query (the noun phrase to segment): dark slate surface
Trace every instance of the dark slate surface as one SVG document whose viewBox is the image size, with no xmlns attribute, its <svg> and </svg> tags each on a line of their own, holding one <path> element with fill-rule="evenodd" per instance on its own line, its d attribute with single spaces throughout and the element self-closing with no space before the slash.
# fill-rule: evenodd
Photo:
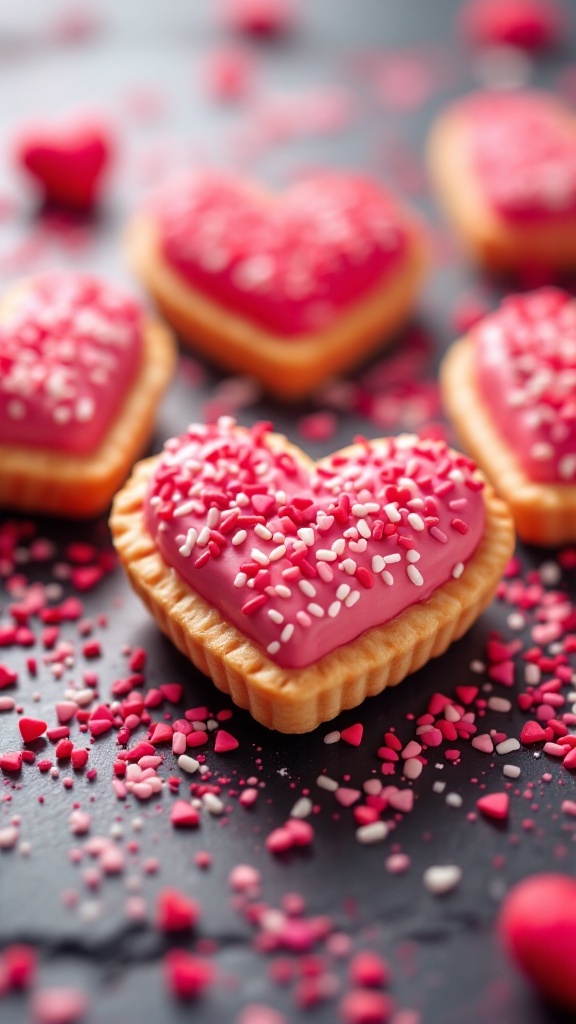
<svg viewBox="0 0 576 1024">
<path fill-rule="evenodd" d="M 573 793 L 573 782 L 552 765 L 553 785 L 540 783 L 544 763 L 525 750 L 504 759 L 521 765 L 520 793 L 533 778 L 538 813 L 514 798 L 510 825 L 502 828 L 465 819 L 478 797 L 477 778 L 501 789 L 500 768 L 467 744 L 460 764 L 435 771 L 431 764 L 415 784 L 416 808 L 398 827 L 393 838 L 411 858 L 411 870 L 395 878 L 383 867 L 392 843 L 360 848 L 354 837 L 353 817 L 313 784 L 320 771 L 358 786 L 380 767 L 375 755 L 385 728 L 394 725 L 403 739 L 413 736 L 406 715 L 423 713 L 431 693 L 484 679 L 470 674 L 470 660 L 482 657 L 489 630 L 503 628 L 508 609 L 496 603 L 452 650 L 406 682 L 306 737 L 283 737 L 263 729 L 237 709 L 229 726 L 241 745 L 232 755 L 208 757 L 211 768 L 239 779 L 255 774 L 266 785 L 252 813 L 235 806 L 226 825 L 206 815 L 199 833 L 175 833 L 168 820 L 169 795 L 147 806 L 116 801 L 109 784 L 115 737 L 108 735 L 94 745 L 90 762 L 99 769 L 96 783 L 77 776 L 72 793 L 26 766 L 16 784 L 1 787 L 0 827 L 19 814 L 22 838 L 33 847 L 27 858 L 16 850 L 0 853 L 0 945 L 22 940 L 38 946 L 41 985 L 74 984 L 91 994 L 89 1024 L 170 1024 L 189 1019 L 226 1024 L 247 1002 L 260 1001 L 284 1011 L 290 1022 L 309 1018 L 293 1004 L 290 990 L 273 985 L 267 976 L 267 958 L 252 948 L 252 929 L 231 905 L 226 879 L 237 862 L 252 863 L 262 871 L 262 898 L 277 907 L 286 891 L 302 892 L 310 914 L 329 914 L 357 948 L 375 948 L 391 961 L 396 1005 L 420 1011 L 422 1024 L 548 1024 L 566 1019 L 543 1006 L 505 961 L 493 929 L 499 901 L 510 884 L 535 870 L 574 870 L 574 828 L 559 813 L 560 800 Z M 478 66 L 455 42 L 452 0 L 318 0 L 306 4 L 300 30 L 287 41 L 253 46 L 264 92 L 337 84 L 357 97 L 357 111 L 345 131 L 273 145 L 241 163 L 235 141 L 247 115 L 245 107 L 223 108 L 207 96 L 202 80 L 208 53 L 225 40 L 209 0 L 104 2 L 92 6 L 101 28 L 83 41 L 66 42 L 53 33 L 59 6 L 30 2 L 0 10 L 0 129 L 3 146 L 0 193 L 17 199 L 15 209 L 0 222 L 0 276 L 6 284 L 17 274 L 50 265 L 81 265 L 133 286 L 119 244 L 123 223 L 151 180 L 189 159 L 239 166 L 279 186 L 311 163 L 390 172 L 390 141 L 399 138 L 418 156 L 431 118 L 449 98 L 478 82 Z M 42 218 L 9 165 L 9 138 L 22 119 L 85 103 L 101 106 L 118 120 L 119 162 L 102 214 L 85 225 L 79 248 Z M 103 700 L 113 679 L 127 672 L 123 646 L 143 646 L 149 651 L 146 688 L 167 680 L 185 683 L 185 707 L 207 703 L 214 712 L 231 706 L 157 631 L 117 570 L 84 597 L 86 618 L 109 615 L 108 627 L 95 629 L 104 651 L 96 663 Z M 129 887 L 136 884 L 153 917 L 155 892 L 171 883 L 197 897 L 204 909 L 199 939 L 214 939 L 220 981 L 200 1003 L 182 1007 L 169 998 L 161 981 L 160 957 L 167 945 L 152 927 L 131 925 L 123 909 Z M 436 45 L 446 78 L 413 110 L 377 103 L 365 67 L 371 51 L 398 48 L 427 60 Z M 68 857 L 75 841 L 66 822 L 75 799 L 93 815 L 92 834 L 108 835 L 114 823 L 123 826 L 121 845 L 136 837 L 141 846 L 122 873 L 91 894 Z M 450 315 L 457 297 L 478 283 L 478 275 L 457 253 L 431 277 L 415 322 L 429 337 L 431 369 L 454 334 Z M 200 385 L 182 371 L 176 378 L 160 414 L 152 450 L 202 412 L 224 378 L 207 367 Z M 313 849 L 277 862 L 262 847 L 267 832 L 284 821 L 298 795 L 308 787 L 320 807 Z M 16 697 L 28 713 L 53 716 L 53 704 L 65 687 L 43 665 L 36 680 L 27 677 L 25 651 L 10 649 L 3 659 L 21 672 Z M 108 546 L 105 522 L 79 524 L 39 521 L 39 535 L 56 541 L 60 557 L 71 538 Z M 427 865 L 457 862 L 465 872 L 459 890 L 442 900 L 427 894 L 420 878 Z M 298 439 L 298 417 L 318 407 L 282 408 L 264 400 L 239 412 L 242 423 L 269 417 L 293 439 Z M 313 455 L 324 454 L 359 432 L 376 437 L 378 427 L 359 413 L 341 414 L 335 439 L 307 447 Z M 323 735 L 361 720 L 366 730 L 361 748 L 323 745 Z M 156 117 L 140 120 L 129 113 L 134 94 L 143 90 L 162 102 Z M 532 78 L 552 86 L 572 54 L 567 51 L 532 70 Z M 28 1021 L 26 998 L 11 996 L 0 1002 L 2 1024 Z M 20 745 L 15 715 L 0 720 L 0 742 L 3 750 Z M 431 787 L 437 777 L 463 797 L 463 809 L 451 809 Z M 517 710 L 488 720 L 517 736 L 525 719 Z M 14 262 L 21 242 L 41 231 L 42 252 Z M 337 998 L 312 1010 L 309 1019 L 325 1024 L 337 1019 Z M 51 564 L 23 565 L 28 579 L 53 580 Z M 200 871 L 193 863 L 198 849 L 213 853 L 212 870 Z M 523 566 L 531 568 L 550 556 L 521 548 Z M 145 876 L 141 864 L 147 855 L 161 858 L 159 874 Z M 439 220 L 426 193 L 410 197 L 432 218 Z M 481 287 L 492 304 L 503 286 L 483 280 Z M 87 666 L 81 656 L 65 678 L 77 680 Z M 63 893 L 76 891 L 80 905 L 64 910 Z M 345 984 L 346 963 L 335 960 L 330 968 Z M 155 162 L 147 183 L 140 174 L 143 159 Z M 522 818 L 532 815 L 537 827 L 523 833 Z M 132 830 L 135 817 L 145 820 L 141 833 Z"/>
</svg>

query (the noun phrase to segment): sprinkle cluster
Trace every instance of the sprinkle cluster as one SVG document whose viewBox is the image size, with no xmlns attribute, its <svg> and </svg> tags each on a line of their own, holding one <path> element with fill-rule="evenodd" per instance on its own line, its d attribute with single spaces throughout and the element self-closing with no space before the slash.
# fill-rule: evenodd
<svg viewBox="0 0 576 1024">
<path fill-rule="evenodd" d="M 153 478 L 147 500 L 147 524 L 165 558 L 192 586 L 265 647 L 271 657 L 286 666 L 306 666 L 378 622 L 384 622 L 452 576 L 459 577 L 483 530 L 482 485 L 470 460 L 449 450 L 443 442 L 420 441 L 413 437 L 368 442 L 361 438 L 351 453 L 341 452 L 318 464 L 311 474 L 282 443 L 275 442 L 268 424 L 259 424 L 250 431 L 236 427 L 232 419 L 222 417 L 216 426 L 191 426 L 185 436 L 169 440 Z"/>
<path fill-rule="evenodd" d="M 483 395 L 504 434 L 513 442 L 517 455 L 532 478 L 570 483 L 576 482 L 576 304 L 568 294 L 556 288 L 545 288 L 532 293 L 507 298 L 497 312 L 484 320 L 475 330 Z"/>
<path fill-rule="evenodd" d="M 194 285 L 208 291 L 215 299 L 283 335 L 298 335 L 323 328 L 334 320 L 339 311 L 378 284 L 405 249 L 405 233 L 401 215 L 388 194 L 376 182 L 364 177 L 339 174 L 320 175 L 293 186 L 281 198 L 263 197 L 252 188 L 234 178 L 203 173 L 161 192 L 153 204 L 153 214 L 160 227 L 163 249 L 168 260 Z"/>
<path fill-rule="evenodd" d="M 496 209 L 509 218 L 562 216 L 576 213 L 576 141 L 569 114 L 556 103 L 539 94 L 527 93 L 484 94 L 467 103 L 467 114 L 470 118 L 471 144 L 476 169 L 483 186 Z"/>
<path fill-rule="evenodd" d="M 90 276 L 67 273 L 50 273 L 36 277 L 18 292 L 4 309 L 0 324 L 0 437 L 5 441 L 61 448 L 70 451 L 90 451 L 100 439 L 117 408 L 124 388 L 133 377 L 140 356 L 141 312 L 136 304 L 115 288 Z"/>
</svg>

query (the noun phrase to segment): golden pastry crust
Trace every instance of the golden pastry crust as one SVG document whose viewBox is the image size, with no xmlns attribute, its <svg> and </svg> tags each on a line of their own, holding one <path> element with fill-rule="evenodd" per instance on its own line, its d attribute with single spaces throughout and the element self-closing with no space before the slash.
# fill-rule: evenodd
<svg viewBox="0 0 576 1024">
<path fill-rule="evenodd" d="M 576 541 L 576 485 L 535 482 L 526 475 L 516 458 L 514 451 L 501 435 L 477 389 L 472 338 L 464 338 L 453 345 L 443 360 L 440 377 L 443 402 L 448 415 L 455 425 L 459 439 L 510 507 L 519 536 L 526 542 L 544 546 L 554 546 Z"/>
<path fill-rule="evenodd" d="M 259 327 L 240 315 L 226 309 L 185 282 L 161 255 L 157 231 L 151 218 L 140 214 L 131 223 L 126 234 L 126 250 L 130 264 L 168 321 L 191 347 L 233 372 L 252 375 L 262 382 L 268 391 L 284 399 L 295 400 L 311 392 L 323 381 L 350 368 L 387 341 L 408 317 L 421 283 L 426 263 L 425 249 L 419 229 L 411 228 L 407 254 L 385 282 L 350 310 L 342 313 L 335 324 L 318 334 L 292 339 L 285 339 Z"/>
<path fill-rule="evenodd" d="M 135 461 L 141 454 L 152 432 L 157 406 L 172 376 L 176 357 L 175 343 L 170 330 L 157 321 L 149 320 L 144 326 L 141 365 L 129 391 L 124 397 L 119 413 L 98 448 L 92 454 L 80 455 L 13 444 L 0 444 L 0 506 L 30 512 L 58 515 L 70 518 L 86 518 L 98 515 L 107 509 L 114 494 L 122 484 Z"/>
<path fill-rule="evenodd" d="M 247 709 L 258 722 L 284 733 L 305 733 L 397 682 L 443 652 L 455 640 L 462 636 L 491 600 L 514 547 L 514 527 L 507 508 L 488 484 L 484 491 L 486 521 L 484 533 L 462 576 L 438 587 L 427 601 L 416 603 L 388 623 L 368 629 L 359 637 L 326 655 L 315 664 L 301 669 L 284 669 L 268 658 L 267 654 L 198 594 L 164 561 L 144 524 L 143 507 L 147 484 L 159 460 L 154 458 L 138 463 L 129 481 L 115 498 L 110 523 L 113 540 L 131 584 L 154 617 L 161 630 L 204 673 L 239 706 Z M 282 438 L 275 440 L 308 468 L 313 464 L 299 451 Z"/>
<path fill-rule="evenodd" d="M 428 144 L 428 164 L 432 180 L 440 202 L 449 220 L 478 261 L 487 267 L 497 270 L 513 270 L 528 264 L 535 264 L 557 269 L 568 269 L 576 267 L 576 217 L 565 217 L 554 223 L 511 223 L 494 211 L 483 194 L 472 167 L 469 143 L 468 121 L 456 104 L 441 115 L 431 132 Z M 571 120 L 576 134 L 576 123 Z"/>
</svg>

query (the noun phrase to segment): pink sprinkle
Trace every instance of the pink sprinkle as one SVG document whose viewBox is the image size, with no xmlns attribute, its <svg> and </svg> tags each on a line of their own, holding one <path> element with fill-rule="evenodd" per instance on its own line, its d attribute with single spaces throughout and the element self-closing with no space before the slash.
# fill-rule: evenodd
<svg viewBox="0 0 576 1024">
<path fill-rule="evenodd" d="M 359 990 L 353 990 L 346 994 L 340 1003 L 340 1018 L 343 1024 L 387 1024 L 391 1017 L 393 1006 L 391 999 L 386 995 L 375 992 Z"/>
<path fill-rule="evenodd" d="M 309 441 L 324 441 L 329 440 L 335 435 L 337 427 L 337 418 L 333 413 L 327 412 L 317 412 L 300 418 L 298 422 L 298 431 L 301 437 Z"/>
<path fill-rule="evenodd" d="M 88 1011 L 88 1000 L 86 995 L 79 990 L 69 987 L 39 989 L 32 998 L 31 1013 L 33 1024 L 74 1024 L 83 1019 Z"/>
<path fill-rule="evenodd" d="M 196 956 L 181 949 L 173 949 L 164 955 L 163 964 L 163 971 L 165 983 L 171 994 L 180 999 L 189 999 L 198 997 L 215 979 L 215 966 L 207 960 Z"/>
<path fill-rule="evenodd" d="M 508 793 L 501 793 L 487 794 L 477 800 L 476 807 L 485 815 L 490 818 L 501 821 L 505 820 L 508 816 L 510 799 Z"/>
<path fill-rule="evenodd" d="M 350 807 L 358 800 L 359 800 L 362 794 L 359 790 L 347 787 L 343 787 L 339 786 L 335 793 L 335 796 L 338 802 L 344 807 Z"/>
<path fill-rule="evenodd" d="M 215 753 L 225 753 L 236 749 L 239 745 L 239 741 L 229 733 L 223 729 L 219 729 L 216 734 L 214 747 Z"/>
<path fill-rule="evenodd" d="M 341 739 L 353 746 L 357 747 L 361 744 L 363 736 L 363 726 L 360 722 L 341 731 Z"/>
</svg>

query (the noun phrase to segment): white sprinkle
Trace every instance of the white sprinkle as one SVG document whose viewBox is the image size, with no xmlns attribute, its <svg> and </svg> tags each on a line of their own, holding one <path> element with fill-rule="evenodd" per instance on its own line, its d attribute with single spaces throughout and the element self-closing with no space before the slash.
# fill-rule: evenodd
<svg viewBox="0 0 576 1024">
<path fill-rule="evenodd" d="M 402 518 L 400 513 L 394 503 L 389 503 L 384 506 L 383 509 L 390 522 L 395 523 L 399 522 Z"/>
<path fill-rule="evenodd" d="M 414 585 L 419 586 L 423 586 L 424 580 L 419 570 L 412 564 L 408 564 L 406 571 L 409 578 Z"/>
<path fill-rule="evenodd" d="M 205 809 L 213 816 L 219 816 L 223 814 L 225 810 L 224 802 L 215 794 L 210 792 L 203 794 L 202 801 Z"/>
<path fill-rule="evenodd" d="M 452 577 L 456 579 L 460 578 L 464 570 L 464 564 L 461 562 L 457 562 L 452 571 Z"/>
<path fill-rule="evenodd" d="M 297 535 L 303 542 L 308 547 L 313 545 L 315 541 L 315 535 L 314 530 L 310 527 L 305 527 L 297 530 Z"/>
<path fill-rule="evenodd" d="M 501 697 L 494 696 L 489 698 L 488 703 L 488 709 L 499 712 L 509 712 L 513 706 L 510 701 Z"/>
<path fill-rule="evenodd" d="M 234 583 L 234 587 L 239 588 L 245 586 L 248 578 L 245 572 L 238 572 L 235 578 Z"/>
<path fill-rule="evenodd" d="M 344 583 L 339 586 L 336 591 L 336 598 L 341 601 L 343 601 L 347 598 L 350 593 L 351 589 L 349 585 Z"/>
<path fill-rule="evenodd" d="M 291 638 L 294 632 L 295 627 L 293 623 L 288 623 L 284 628 L 281 634 L 280 638 L 282 643 L 287 643 Z"/>
<path fill-rule="evenodd" d="M 433 785 L 433 792 L 439 794 L 443 793 L 446 787 L 446 783 L 441 780 L 436 780 Z"/>
<path fill-rule="evenodd" d="M 521 613 L 517 612 L 513 612 L 508 616 L 507 620 L 507 624 L 510 629 L 514 631 L 518 631 L 523 629 L 526 625 L 526 621 L 524 617 Z"/>
<path fill-rule="evenodd" d="M 542 583 L 548 586 L 555 586 L 560 583 L 561 577 L 561 570 L 558 563 L 551 561 L 544 561 L 539 568 L 539 573 Z"/>
<path fill-rule="evenodd" d="M 565 455 L 559 460 L 558 467 L 558 472 L 560 477 L 565 480 L 572 480 L 576 475 L 576 455 L 572 453 Z"/>
<path fill-rule="evenodd" d="M 357 828 L 355 835 L 358 842 L 364 845 L 370 844 L 384 840 L 388 836 L 389 828 L 385 821 L 376 821 Z"/>
<path fill-rule="evenodd" d="M 254 532 L 262 539 L 267 541 L 272 539 L 272 532 L 266 527 L 262 523 L 257 523 L 254 527 Z"/>
<path fill-rule="evenodd" d="M 269 557 L 265 553 L 261 551 L 257 548 L 253 548 L 251 552 L 251 558 L 259 564 L 266 567 L 269 563 Z"/>
<path fill-rule="evenodd" d="M 449 793 L 446 797 L 446 804 L 451 807 L 459 809 L 463 805 L 463 800 L 459 793 Z"/>
<path fill-rule="evenodd" d="M 323 743 L 330 745 L 336 743 L 340 741 L 341 736 L 340 731 L 334 730 L 324 736 Z M 338 786 L 335 787 L 338 788 Z"/>
<path fill-rule="evenodd" d="M 475 658 L 470 664 L 470 670 L 476 674 L 482 674 L 486 669 L 486 665 L 481 661 Z"/>
<path fill-rule="evenodd" d="M 503 768 L 503 775 L 509 778 L 515 779 L 519 777 L 521 773 L 520 767 L 510 764 L 506 764 Z"/>
<path fill-rule="evenodd" d="M 352 591 L 346 599 L 345 599 L 344 603 L 347 608 L 353 607 L 360 599 L 360 591 Z"/>
<path fill-rule="evenodd" d="M 331 550 L 335 552 L 339 556 L 343 555 L 345 548 L 345 542 L 344 538 L 338 538 L 331 546 Z"/>
<path fill-rule="evenodd" d="M 243 529 L 238 531 L 234 535 L 232 539 L 232 546 L 238 546 L 246 540 L 247 536 L 247 531 Z"/>
<path fill-rule="evenodd" d="M 179 505 L 174 509 L 173 514 L 174 517 L 181 517 L 186 515 L 193 511 L 195 507 L 196 501 L 190 500 Z"/>
<path fill-rule="evenodd" d="M 220 511 L 216 507 L 212 507 L 208 510 L 207 517 L 207 525 L 210 529 L 214 529 L 217 525 L 219 521 L 220 517 Z"/>
<path fill-rule="evenodd" d="M 423 879 L 424 884 L 430 893 L 437 895 L 442 895 L 447 893 L 457 887 L 461 880 L 462 876 L 462 869 L 455 865 L 444 865 L 442 866 L 433 866 L 429 868 L 424 872 Z"/>
<path fill-rule="evenodd" d="M 520 749 L 520 744 L 518 740 L 514 738 L 509 738 L 497 744 L 495 749 L 498 754 L 503 755 L 508 754 L 515 751 Z"/>
<path fill-rule="evenodd" d="M 384 562 L 387 564 L 392 564 L 397 563 L 401 561 L 401 555 L 398 553 L 395 553 L 384 556 Z"/>
<path fill-rule="evenodd" d="M 394 579 L 391 573 L 387 571 L 385 571 L 381 574 L 381 578 L 384 583 L 389 586 L 393 585 Z"/>
<path fill-rule="evenodd" d="M 324 549 L 318 549 L 316 552 L 316 557 L 317 561 L 331 562 L 336 560 L 338 556 L 335 551 Z"/>
<path fill-rule="evenodd" d="M 276 595 L 284 599 L 289 599 L 291 596 L 291 592 L 290 588 L 282 584 L 278 584 L 274 587 Z"/>
<path fill-rule="evenodd" d="M 308 580 L 304 579 L 299 581 L 298 585 L 302 592 L 308 597 L 316 597 L 316 590 L 314 586 Z"/>
<path fill-rule="evenodd" d="M 359 520 L 358 525 L 358 531 L 362 537 L 366 539 L 370 539 L 371 535 L 371 530 L 367 523 L 363 520 Z"/>
<path fill-rule="evenodd" d="M 411 512 L 407 517 L 407 522 L 412 528 L 418 532 L 425 530 L 425 524 L 423 519 L 416 512 Z"/>
<path fill-rule="evenodd" d="M 199 762 L 192 757 L 186 754 L 179 755 L 178 762 L 177 762 L 180 769 L 189 774 L 195 773 L 199 767 Z"/>
<path fill-rule="evenodd" d="M 346 574 L 350 575 L 354 575 L 356 571 L 357 567 L 357 563 L 351 558 L 347 558 L 340 563 L 339 568 L 343 570 Z"/>
<path fill-rule="evenodd" d="M 411 563 L 415 563 L 419 561 L 421 557 L 420 553 L 413 549 L 409 549 L 406 554 L 406 558 L 407 562 Z"/>
<path fill-rule="evenodd" d="M 351 511 L 354 516 L 358 518 L 364 517 L 369 513 L 365 505 L 360 503 L 354 503 L 351 507 Z"/>
<path fill-rule="evenodd" d="M 325 775 L 319 775 L 316 780 L 318 787 L 330 792 L 334 792 L 340 787 L 337 781 Z M 324 742 L 327 742 L 327 739 L 325 738 Z"/>
<path fill-rule="evenodd" d="M 273 656 L 279 652 L 281 644 L 277 641 L 272 641 L 267 648 L 267 652 Z"/>
<path fill-rule="evenodd" d="M 278 610 L 274 609 L 268 609 L 268 615 L 271 621 L 279 625 L 283 623 L 284 617 Z"/>
<path fill-rule="evenodd" d="M 342 606 L 341 601 L 335 600 L 337 601 L 332 602 L 328 608 L 328 617 L 335 618 L 338 614 Z"/>
<path fill-rule="evenodd" d="M 289 815 L 294 818 L 304 819 L 310 815 L 313 809 L 313 805 L 312 801 L 309 797 L 303 796 L 296 801 Z"/>
<path fill-rule="evenodd" d="M 526 683 L 530 685 L 537 685 L 541 679 L 541 671 L 538 665 L 534 663 L 530 663 L 526 665 L 524 673 Z"/>
<path fill-rule="evenodd" d="M 306 607 L 309 613 L 317 618 L 322 618 L 324 614 L 323 608 L 316 603 L 311 603 Z"/>
<path fill-rule="evenodd" d="M 189 557 L 196 544 L 198 533 L 194 528 L 190 528 L 187 533 L 184 544 L 179 549 L 179 553 L 184 557 Z"/>
<path fill-rule="evenodd" d="M 276 546 L 270 553 L 269 556 L 270 563 L 276 561 L 283 557 L 286 553 L 286 546 L 283 544 Z"/>
<path fill-rule="evenodd" d="M 384 569 L 386 564 L 382 556 L 378 555 L 374 555 L 372 559 L 371 567 L 373 572 L 378 573 L 382 572 Z"/>
</svg>

